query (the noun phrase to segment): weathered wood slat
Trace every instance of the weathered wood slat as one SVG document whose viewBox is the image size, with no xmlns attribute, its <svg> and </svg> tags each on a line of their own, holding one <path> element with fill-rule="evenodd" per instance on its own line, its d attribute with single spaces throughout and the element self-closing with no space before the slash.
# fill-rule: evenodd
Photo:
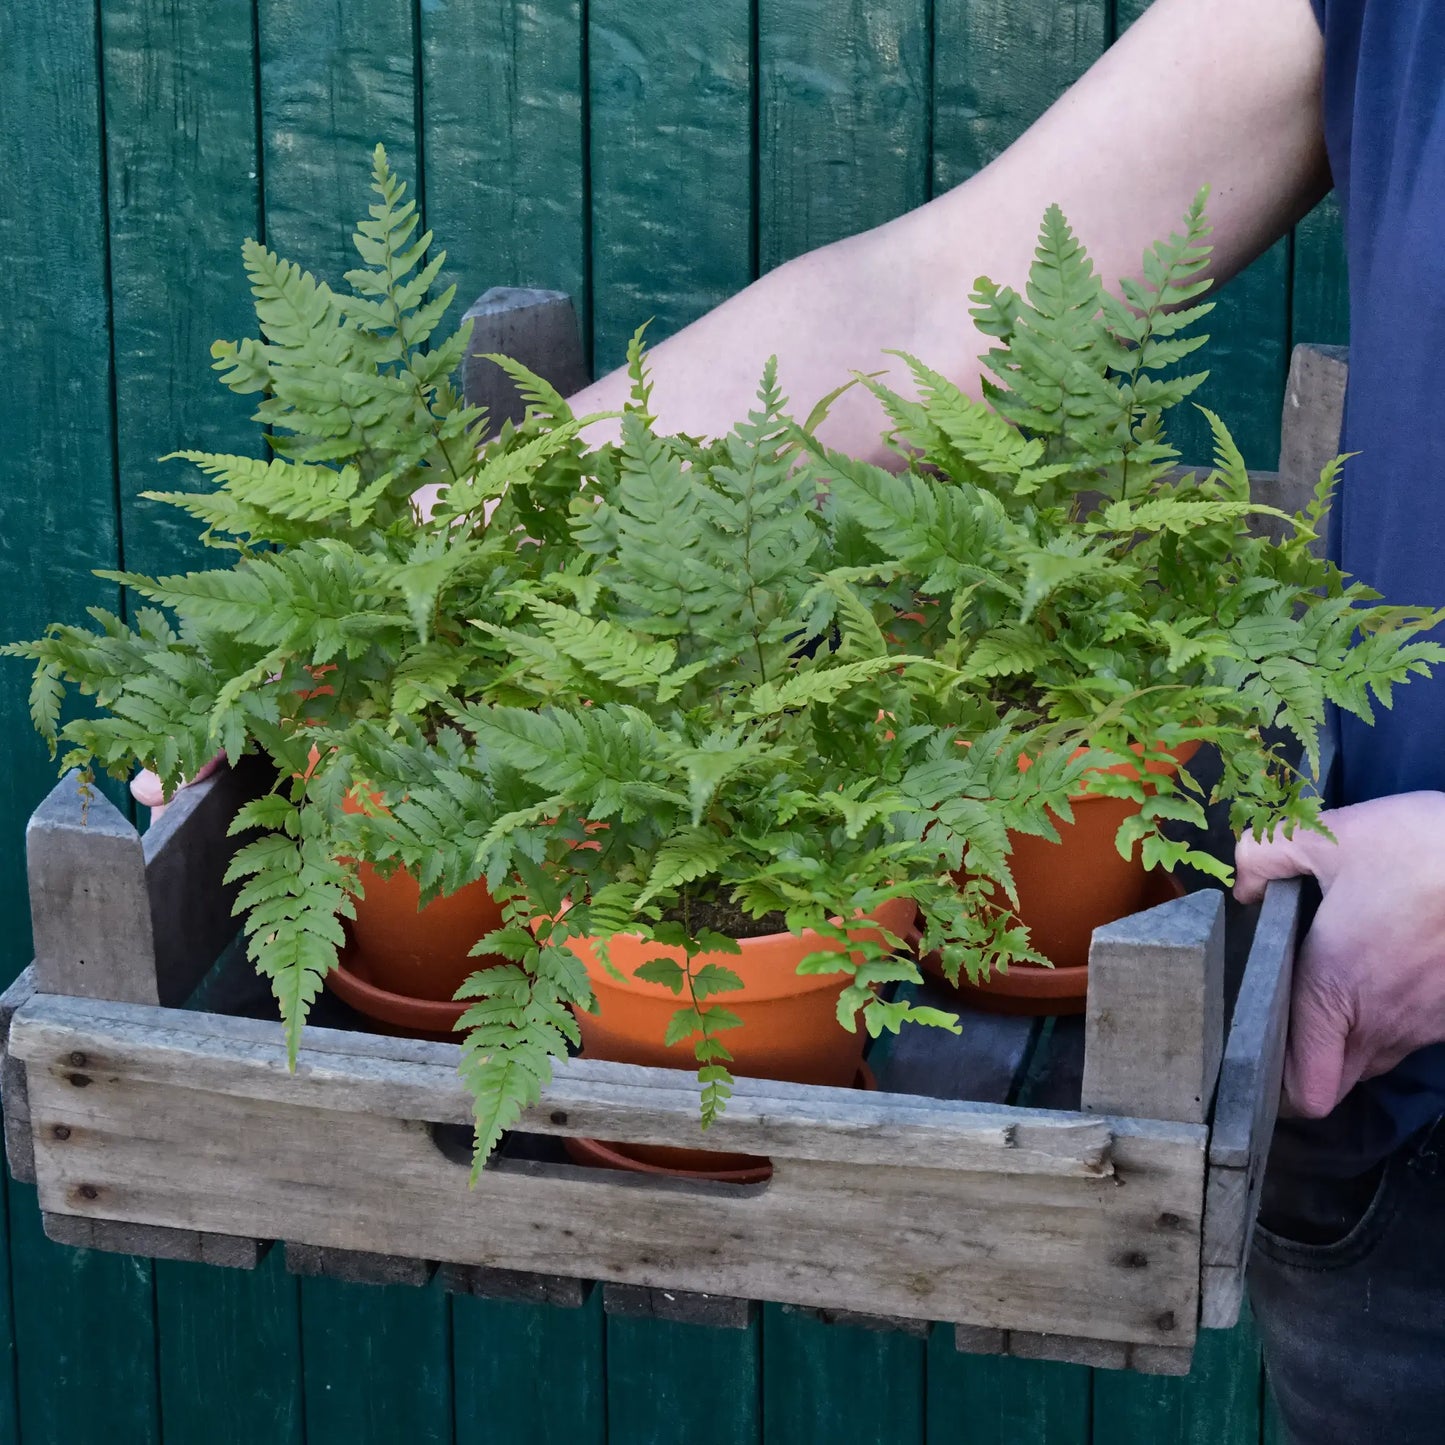
<svg viewBox="0 0 1445 1445">
<path fill-rule="evenodd" d="M 94 1218 L 46 1211 L 41 1215 L 45 1233 L 53 1242 L 81 1248 L 181 1262 L 200 1263 L 253 1271 L 269 1248 L 269 1243 L 252 1238 Z"/>
<path fill-rule="evenodd" d="M 10 1023 L 15 1013 L 33 996 L 35 972 L 33 965 L 23 970 L 0 997 L 0 1101 L 3 1105 L 5 1147 L 8 1165 L 14 1178 L 23 1183 L 35 1183 L 34 1146 L 24 1065 L 10 1056 L 8 1045 Z"/>
<path fill-rule="evenodd" d="M 1348 353 L 1345 347 L 1302 343 L 1293 348 L 1283 403 L 1278 491 L 1258 498 L 1291 512 L 1303 509 L 1309 502 L 1323 466 L 1339 452 L 1348 372 Z M 1320 548 L 1326 546 L 1326 537 L 1320 538 Z"/>
<path fill-rule="evenodd" d="M 521 421 L 526 404 L 508 374 L 486 356 L 499 353 L 520 362 L 545 380 L 565 396 L 584 387 L 590 379 L 573 302 L 565 292 L 496 286 L 475 301 L 464 317 L 474 325 L 462 371 L 463 392 L 469 402 L 487 409 L 491 429 L 497 429 L 504 420 Z"/>
<path fill-rule="evenodd" d="M 605 1313 L 619 1317 L 656 1319 L 679 1323 L 693 1323 L 732 1329 L 748 1329 L 757 1317 L 758 1302 L 730 1296 L 618 1283 L 605 1283 L 603 1287 L 603 1308 Z"/>
<path fill-rule="evenodd" d="M 436 1271 L 436 1266 L 428 1261 L 403 1256 L 382 1254 L 361 1250 L 326 1248 L 312 1245 L 287 1242 L 284 1247 L 286 1271 L 296 1276 L 333 1278 L 347 1282 L 418 1287 L 426 1285 Z"/>
<path fill-rule="evenodd" d="M 1211 890 L 1194 893 L 1096 929 L 1090 951 L 1084 1066 L 1081 1105 L 1083 1111 L 1202 1123 L 1210 1111 L 1223 1040 L 1224 907 L 1222 893 Z"/>
<path fill-rule="evenodd" d="M 558 1065 L 540 1103 L 525 1113 L 518 1127 L 532 1132 L 620 1139 L 635 1143 L 688 1146 L 824 1162 L 916 1166 L 925 1157 L 932 1168 L 1088 1179 L 1109 1176 L 1118 1129 L 1148 1136 L 1150 1125 L 1067 1113 L 740 1079 L 727 1113 L 702 1138 L 697 1121 L 697 1085 L 690 1074 L 572 1058 Z M 30 1062 L 82 1056 L 86 1063 L 66 1065 L 67 1072 L 112 1073 L 138 1083 L 190 1087 L 203 1079 L 214 1090 L 287 1106 L 303 1100 L 312 1107 L 348 1113 L 390 1115 L 446 1124 L 469 1124 L 471 1107 L 456 1073 L 458 1046 L 311 1029 L 295 1075 L 288 1073 L 279 1025 L 46 995 L 33 1000 L 12 1025 L 12 1049 Z"/>
<path fill-rule="evenodd" d="M 43 992 L 153 1004 L 158 1002 L 154 938 L 142 840 L 132 825 L 98 789 L 82 790 L 74 772 L 58 782 L 30 819 L 26 831 L 27 867 L 37 986 Z"/>
<path fill-rule="evenodd" d="M 483 1299 L 512 1301 L 574 1309 L 583 1307 L 591 1295 L 594 1282 L 564 1276 L 444 1263 L 438 1270 L 438 1281 L 444 1290 Z"/>
<path fill-rule="evenodd" d="M 932 1331 L 932 1321 L 839 1309 L 804 1309 L 798 1306 L 784 1305 L 785 1313 L 803 1315 L 821 1323 L 838 1325 L 880 1333 L 902 1333 L 918 1339 L 926 1339 Z"/>
<path fill-rule="evenodd" d="M 753 1119 L 718 1147 L 737 1148 L 742 1140 L 777 1140 L 772 1181 L 747 1188 L 636 1178 L 569 1166 L 502 1160 L 468 1189 L 465 1169 L 443 1156 L 422 1119 L 466 1107 L 454 1078 L 441 1085 L 438 1066 L 329 1054 L 327 1082 L 288 1078 L 278 1030 L 237 1050 L 212 1036 L 217 1058 L 208 1066 L 198 1038 L 165 1027 L 141 1050 L 137 1037 L 172 1015 L 135 1006 L 37 997 L 16 1015 L 11 1036 L 29 1071 L 34 1117 L 69 1130 L 36 1160 L 42 1206 L 48 1210 L 226 1234 L 247 1232 L 324 1247 L 553 1274 L 752 1300 L 1186 1347 L 1195 1331 L 1205 1132 L 1200 1126 L 1108 1120 L 1114 1141 L 1112 1177 L 1011 1172 L 1006 1149 L 990 1155 L 948 1145 L 950 1127 L 969 1137 L 981 1112 L 995 1122 L 1031 1112 L 923 1101 L 906 1114 L 920 1141 L 910 1162 L 860 1163 L 861 1133 L 810 1143 L 774 1118 L 814 1091 L 747 1080 L 738 1087 L 738 1115 Z M 568 1116 L 550 1127 L 591 1133 L 602 1112 L 588 1110 L 603 1077 L 632 1070 L 595 1064 L 564 1067 L 542 1107 Z M 885 1130 L 898 1100 L 852 1095 Z M 366 1039 L 367 1046 L 413 1055 L 452 1047 Z M 429 1091 L 433 1108 L 386 1110 Z M 149 1083 L 129 1072 L 132 1057 L 148 1059 Z M 850 1161 L 808 1158 L 826 1147 Z M 357 1112 L 361 1093 L 381 1112 Z M 387 1087 L 388 1067 L 406 1087 Z M 264 1026 L 230 1020 L 245 1033 Z"/>
</svg>

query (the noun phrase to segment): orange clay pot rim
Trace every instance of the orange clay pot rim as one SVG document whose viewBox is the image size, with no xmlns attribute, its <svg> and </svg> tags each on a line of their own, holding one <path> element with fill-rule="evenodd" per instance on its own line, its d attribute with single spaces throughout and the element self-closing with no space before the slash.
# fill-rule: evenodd
<svg viewBox="0 0 1445 1445">
<path fill-rule="evenodd" d="M 790 967 L 780 962 L 775 973 L 770 969 L 767 983 L 745 980 L 744 989 L 719 996 L 720 1002 L 761 1002 L 780 997 L 795 997 L 822 990 L 838 990 L 844 978 L 840 973 L 797 974 L 796 963 L 803 957 L 836 942 L 808 929 L 802 935 L 782 932 L 738 939 L 742 955 L 722 953 L 698 955 L 705 960 L 713 958 L 725 968 L 746 961 L 767 969 L 767 959 L 749 960 L 747 955 L 783 951 L 792 942 Z M 663 984 L 636 978 L 613 956 L 612 963 L 625 973 L 620 982 L 598 958 L 593 938 L 570 938 L 569 945 L 577 947 L 595 991 L 611 990 L 632 996 L 663 1000 L 679 1006 L 686 1002 L 686 994 L 676 994 Z M 916 916 L 916 904 L 912 898 L 891 898 L 879 906 L 874 915 L 859 915 L 859 934 L 866 934 L 870 923 L 881 925 L 907 943 L 908 928 Z M 607 939 L 610 954 L 615 954 L 615 946 L 620 941 L 624 950 L 646 951 L 648 957 L 676 957 L 676 948 L 646 940 L 635 934 L 616 934 Z M 907 908 L 909 915 L 900 927 L 889 923 L 882 911 Z"/>
<path fill-rule="evenodd" d="M 470 1006 L 471 1000 L 432 1000 L 394 993 L 373 983 L 352 967 L 357 956 L 353 947 L 348 946 L 342 950 L 333 969 L 327 973 L 325 982 L 339 998 L 358 1011 L 399 1027 L 421 1029 L 436 1033 L 453 1033 L 457 1022 Z M 456 1032 L 456 1042 L 461 1043 L 462 1033 Z"/>
</svg>

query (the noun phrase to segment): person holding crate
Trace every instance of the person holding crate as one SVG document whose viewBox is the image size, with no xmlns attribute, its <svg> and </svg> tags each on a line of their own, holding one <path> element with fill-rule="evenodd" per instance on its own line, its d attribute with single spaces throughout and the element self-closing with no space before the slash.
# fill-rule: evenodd
<svg viewBox="0 0 1445 1445">
<path fill-rule="evenodd" d="M 1016 143 L 969 181 L 894 222 L 787 262 L 653 350 L 654 408 L 666 429 L 709 435 L 726 428 L 751 400 L 760 350 L 773 350 L 795 396 L 823 394 L 840 380 L 840 358 L 872 369 L 887 347 L 918 353 L 976 394 L 985 339 L 958 320 L 976 275 L 1016 284 L 1027 273 L 1038 214 L 1058 202 L 1109 282 L 1129 274 L 1149 242 L 1169 230 L 1201 183 L 1211 183 L 1215 279 L 1223 281 L 1261 254 L 1334 187 L 1343 206 L 1348 247 L 1352 332 L 1344 446 L 1352 452 L 1331 532 L 1343 567 L 1393 601 L 1445 605 L 1445 409 L 1439 404 L 1445 331 L 1445 8 L 1425 0 L 1160 0 Z M 1340 730 L 1340 791 L 1326 817 L 1333 834 L 1240 841 L 1236 895 L 1254 902 L 1270 879 L 1313 874 L 1324 898 L 1297 960 L 1281 1122 L 1273 1150 L 1251 1269 L 1251 1295 L 1277 1400 L 1294 1445 L 1437 1445 L 1445 1436 L 1445 826 L 1445 675 L 1412 684 L 1370 729 L 1350 719 Z M 836 405 L 822 433 L 830 445 L 883 462 L 884 417 L 868 391 L 854 387 Z M 616 373 L 580 394 L 584 412 L 621 405 L 627 380 Z"/>
</svg>

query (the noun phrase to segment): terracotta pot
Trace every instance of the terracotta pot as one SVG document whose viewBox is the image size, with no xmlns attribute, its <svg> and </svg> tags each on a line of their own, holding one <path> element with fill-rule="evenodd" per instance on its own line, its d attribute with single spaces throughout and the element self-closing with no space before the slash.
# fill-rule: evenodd
<svg viewBox="0 0 1445 1445">
<path fill-rule="evenodd" d="M 354 897 L 356 917 L 349 927 L 350 943 L 333 986 L 347 1003 L 396 1032 L 434 1038 L 452 1025 L 468 1005 L 452 1002 L 457 990 L 470 975 L 500 959 L 470 956 L 476 941 L 502 925 L 502 910 L 482 880 L 420 907 L 420 885 L 410 872 L 399 867 L 386 879 L 371 865 L 363 862 L 357 870 L 362 892 Z M 343 805 L 348 812 L 360 811 L 360 805 L 350 799 Z M 408 1008 L 413 1000 L 438 1007 Z"/>
<path fill-rule="evenodd" d="M 847 1087 L 859 1076 L 866 1031 L 848 1032 L 839 1025 L 835 1007 L 849 980 L 843 975 L 798 975 L 796 965 L 806 954 L 842 946 L 811 932 L 803 935 L 780 933 L 739 940 L 741 954 L 699 955 L 694 966 L 711 961 L 733 970 L 743 981 L 743 989 L 716 996 L 713 1001 L 737 1014 L 743 1024 L 719 1035 L 734 1056 L 731 1070 L 735 1075 Z M 632 978 L 633 970 L 648 959 L 669 956 L 681 962 L 682 952 L 619 934 L 608 943 L 609 959 L 627 978 L 621 983 L 603 966 L 590 940 L 574 939 L 568 943 L 585 965 L 597 999 L 597 1013 L 577 1012 L 584 1056 L 651 1066 L 696 1069 L 691 1040 L 668 1048 L 663 1042 L 669 1019 L 684 1002 L 663 985 Z M 751 1156 L 628 1144 L 611 1146 L 633 1159 L 675 1169 L 712 1171 L 757 1167 Z M 902 936 L 917 912 L 911 900 L 889 900 L 873 916 L 895 935 Z M 862 925 L 849 933 L 860 941 L 878 937 L 877 933 Z"/>
<path fill-rule="evenodd" d="M 972 1001 L 980 1003 L 986 994 L 1028 999 L 1047 1006 L 1030 1011 L 1063 1013 L 1082 1011 L 1086 988 L 1089 945 L 1094 929 L 1147 907 L 1152 889 L 1158 890 L 1137 854 L 1125 860 L 1114 844 L 1119 826 L 1141 809 L 1138 802 L 1088 792 L 1087 787 L 1071 800 L 1074 817 L 1070 824 L 1054 818 L 1060 842 L 1012 833 L 1010 863 L 1018 894 L 1018 916 L 1029 928 L 1031 945 L 1054 964 L 1052 971 L 1035 964 L 1019 963 L 966 990 Z M 1173 774 L 1193 756 L 1199 745 L 1192 741 L 1161 755 L 1150 756 L 1144 763 L 1145 774 Z M 1138 777 L 1133 765 L 1122 764 L 1099 771 Z M 942 978 L 935 965 L 928 970 Z"/>
</svg>

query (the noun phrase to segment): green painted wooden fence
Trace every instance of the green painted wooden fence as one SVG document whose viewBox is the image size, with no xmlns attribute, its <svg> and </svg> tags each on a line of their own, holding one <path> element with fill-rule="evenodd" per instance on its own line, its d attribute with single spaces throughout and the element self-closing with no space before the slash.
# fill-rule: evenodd
<svg viewBox="0 0 1445 1445">
<path fill-rule="evenodd" d="M 450 274 L 465 299 L 496 283 L 539 283 L 576 294 L 599 368 L 616 363 L 630 329 L 650 315 L 666 333 L 797 251 L 874 224 L 967 177 L 1010 141 L 1132 18 L 1137 0 L 607 0 L 8 0 L 0 8 L 0 636 L 9 640 L 117 597 L 92 566 L 172 571 L 194 553 L 175 519 L 138 498 L 161 474 L 153 459 L 179 445 L 250 447 L 243 407 L 208 377 L 208 343 L 249 327 L 237 246 L 249 233 L 330 274 L 342 269 L 371 144 L 383 139 L 451 249 Z M 772 1308 L 745 1334 L 517 1305 L 287 1277 L 274 1257 L 253 1275 L 64 1250 L 43 1240 L 33 1190 L 10 1183 L 0 1193 L 0 1350 L 0 1441 L 29 1445 L 334 1445 L 924 1445 L 1254 1445 L 1271 1439 L 1256 1349 L 1248 1331 L 1206 1336 L 1193 1376 L 1180 1382 L 956 1355 L 942 1332 L 930 1342 L 814 1324 Z M 1252 464 L 1272 465 L 1287 352 L 1295 339 L 1342 340 L 1344 305 L 1336 221 L 1326 206 L 1232 285 L 1216 318 L 1212 400 L 1237 426 Z M 0 900 L 8 919 L 0 979 L 27 960 L 22 824 L 52 776 L 28 729 L 22 668 L 0 669 L 0 724 L 11 751 L 0 777 Z"/>
</svg>

